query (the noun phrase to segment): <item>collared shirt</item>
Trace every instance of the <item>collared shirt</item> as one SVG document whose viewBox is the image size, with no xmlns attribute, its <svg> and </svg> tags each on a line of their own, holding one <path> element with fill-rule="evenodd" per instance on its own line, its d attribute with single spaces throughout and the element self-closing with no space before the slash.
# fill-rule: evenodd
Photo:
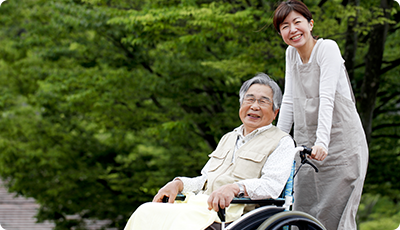
<svg viewBox="0 0 400 230">
<path fill-rule="evenodd" d="M 235 154 L 239 148 L 240 148 L 249 141 L 258 135 L 272 127 L 272 124 L 269 125 L 265 126 L 264 126 L 252 131 L 252 132 L 245 136 L 244 135 L 244 126 L 242 125 L 233 130 L 235 131 L 234 132 L 238 134 L 238 138 L 234 149 L 234 153 L 232 159 L 232 163 L 234 163 L 235 158 Z"/>
<path fill-rule="evenodd" d="M 263 167 L 260 178 L 248 179 L 239 182 L 244 185 L 248 194 L 251 199 L 277 198 L 280 194 L 289 177 L 294 158 L 296 152 L 293 140 L 289 135 L 281 139 L 276 149 L 271 153 Z M 182 177 L 177 177 L 183 182 L 184 186 L 182 193 L 191 192 L 197 193 L 201 191 L 207 179 L 207 175 L 209 164 L 209 160 L 200 173 L 203 175 L 194 178 Z M 242 146 L 256 136 L 272 127 L 271 124 L 257 129 L 245 136 L 243 134 L 243 125 L 233 130 L 239 134 L 235 147 L 235 152 Z M 232 160 L 234 162 L 234 156 Z"/>
</svg>

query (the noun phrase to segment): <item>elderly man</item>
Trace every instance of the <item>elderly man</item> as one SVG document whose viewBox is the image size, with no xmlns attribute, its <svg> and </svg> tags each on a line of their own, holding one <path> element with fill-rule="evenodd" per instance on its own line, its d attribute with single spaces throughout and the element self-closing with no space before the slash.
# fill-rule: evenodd
<svg viewBox="0 0 400 230">
<path fill-rule="evenodd" d="M 237 128 L 223 136 L 214 152 L 209 155 L 210 159 L 203 168 L 200 176 L 194 178 L 178 177 L 161 188 L 154 198 L 152 203 L 147 203 L 138 208 L 132 216 L 124 230 L 141 229 L 219 229 L 216 213 L 220 207 L 225 208 L 229 206 L 227 213 L 227 221 L 232 221 L 236 219 L 246 211 L 244 205 L 229 205 L 234 197 L 245 196 L 254 199 L 277 198 L 280 194 L 290 174 L 295 152 L 294 143 L 290 136 L 271 124 L 277 115 L 282 101 L 282 94 L 278 85 L 265 74 L 261 73 L 243 83 L 239 93 L 240 106 L 239 115 L 243 124 Z M 191 194 L 197 194 L 192 196 L 188 195 L 189 199 L 186 204 L 173 204 L 178 193 Z M 169 198 L 169 204 L 160 203 L 165 196 Z"/>
</svg>

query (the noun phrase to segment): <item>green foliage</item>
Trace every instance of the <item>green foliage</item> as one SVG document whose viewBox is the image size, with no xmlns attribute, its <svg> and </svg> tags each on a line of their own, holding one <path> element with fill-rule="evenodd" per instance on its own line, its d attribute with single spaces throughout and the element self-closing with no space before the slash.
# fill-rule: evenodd
<svg viewBox="0 0 400 230">
<path fill-rule="evenodd" d="M 106 219 L 112 221 L 111 226 L 123 229 L 127 219 L 139 204 L 150 201 L 160 186 L 179 175 L 196 176 L 223 134 L 240 125 L 238 95 L 240 85 L 258 72 L 266 72 L 283 87 L 285 51 L 286 46 L 274 30 L 272 24 L 272 15 L 277 2 L 261 0 L 238 1 L 182 0 L 157 1 L 75 0 L 49 1 L 39 0 L 5 1 L 0 8 L 2 15 L 0 19 L 0 83 L 0 174 L 11 191 L 36 199 L 41 205 L 38 215 L 38 220 L 54 220 L 58 229 L 85 228 L 86 219 Z M 320 8 L 317 1 L 306 1 L 314 13 L 316 35 L 337 40 L 340 46 L 344 45 L 347 18 L 358 14 L 360 23 L 356 29 L 360 36 L 357 49 L 354 85 L 359 86 L 363 78 L 363 64 L 368 45 L 369 32 L 373 26 L 386 22 L 392 25 L 385 46 L 382 79 L 377 99 L 369 172 L 365 189 L 369 192 L 382 194 L 397 202 L 400 186 L 396 179 L 399 160 L 399 125 L 399 67 L 395 65 L 399 55 L 399 16 L 395 9 L 391 9 L 391 19 L 377 17 L 383 12 L 374 1 L 365 1 L 358 7 L 342 6 L 340 1 L 328 1 Z M 394 212 L 384 218 L 396 217 Z"/>
<path fill-rule="evenodd" d="M 398 180 L 400 161 L 400 142 L 398 137 L 400 133 L 399 126 L 400 112 L 399 114 L 400 90 L 400 72 L 399 68 L 393 68 L 392 63 L 399 59 L 399 53 L 400 45 L 398 42 L 399 31 L 396 30 L 388 36 L 385 45 L 385 49 L 384 56 L 387 61 L 383 63 L 380 88 L 376 102 L 377 106 L 374 112 L 373 130 L 372 134 L 373 138 L 370 144 L 370 162 L 368 172 L 370 176 L 367 176 L 365 190 L 369 192 L 380 194 L 387 196 L 396 202 L 400 201 L 400 184 Z M 398 28 L 400 24 L 399 22 L 393 26 Z"/>
<path fill-rule="evenodd" d="M 362 198 L 359 208 L 358 216 L 359 230 L 370 230 L 393 229 L 397 229 L 400 224 L 400 206 L 398 203 L 396 204 L 388 197 L 384 196 L 368 194 L 364 194 Z"/>
</svg>

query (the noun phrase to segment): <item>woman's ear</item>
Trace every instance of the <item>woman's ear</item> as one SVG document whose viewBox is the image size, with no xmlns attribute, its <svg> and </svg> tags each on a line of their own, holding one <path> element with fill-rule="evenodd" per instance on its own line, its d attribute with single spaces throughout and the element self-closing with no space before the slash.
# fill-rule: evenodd
<svg viewBox="0 0 400 230">
<path fill-rule="evenodd" d="M 310 29 L 310 31 L 312 31 L 314 24 L 314 22 L 312 18 L 309 23 Z"/>
</svg>

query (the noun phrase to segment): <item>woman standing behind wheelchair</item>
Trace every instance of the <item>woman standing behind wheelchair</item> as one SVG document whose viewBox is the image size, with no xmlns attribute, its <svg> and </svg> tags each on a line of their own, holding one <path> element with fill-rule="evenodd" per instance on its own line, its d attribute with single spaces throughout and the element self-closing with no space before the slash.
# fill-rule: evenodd
<svg viewBox="0 0 400 230">
<path fill-rule="evenodd" d="M 312 34 L 314 23 L 311 13 L 305 4 L 296 0 L 290 0 L 281 3 L 275 11 L 273 21 L 275 28 L 288 46 L 286 53 L 285 89 L 279 119 L 277 126 L 285 132 L 290 132 L 294 122 L 294 138 L 298 145 L 313 146 L 312 158 L 316 160 L 315 165 L 321 170 L 317 175 L 311 167 L 300 170 L 295 182 L 295 210 L 303 211 L 314 216 L 323 223 L 328 230 L 342 229 L 347 230 L 356 229 L 356 223 L 355 219 L 360 200 L 368 162 L 368 148 L 363 128 L 355 106 L 355 101 L 351 86 L 339 48 L 335 41 L 326 39 L 316 39 Z"/>
</svg>

